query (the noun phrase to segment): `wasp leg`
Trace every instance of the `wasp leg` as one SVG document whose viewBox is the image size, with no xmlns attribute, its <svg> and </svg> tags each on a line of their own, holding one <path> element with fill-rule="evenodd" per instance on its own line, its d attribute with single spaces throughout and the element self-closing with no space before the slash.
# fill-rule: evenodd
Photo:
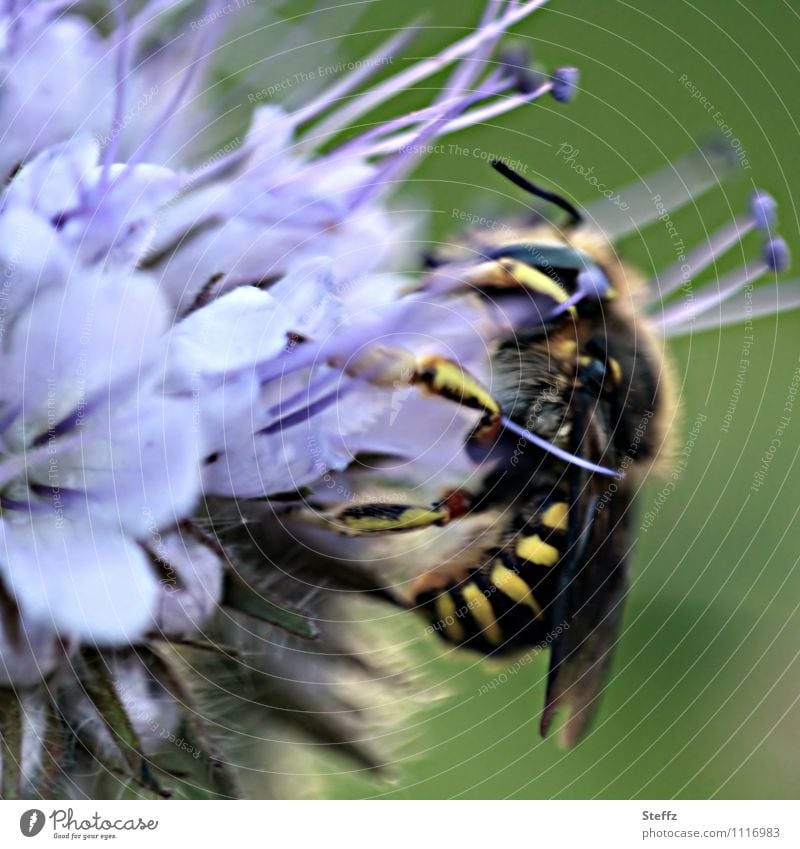
<svg viewBox="0 0 800 849">
<path fill-rule="evenodd" d="M 466 441 L 487 445 L 494 441 L 501 429 L 502 410 L 499 404 L 481 382 L 455 361 L 436 355 L 428 355 L 417 358 L 405 349 L 377 346 L 354 362 L 348 363 L 344 370 L 350 375 L 369 381 L 375 385 L 396 388 L 402 385 L 416 386 L 425 392 L 483 413 L 479 422 Z"/>
<path fill-rule="evenodd" d="M 436 355 L 417 357 L 405 349 L 385 346 L 374 346 L 367 353 L 345 365 L 334 360 L 329 361 L 329 365 L 342 367 L 347 374 L 367 381 L 377 386 L 398 388 L 404 385 L 417 387 L 421 390 L 470 409 L 477 410 L 482 414 L 478 423 L 466 439 L 466 446 L 477 457 L 488 456 L 503 429 L 501 406 L 481 382 L 455 361 Z"/>
<path fill-rule="evenodd" d="M 477 379 L 455 362 L 439 356 L 429 356 L 418 361 L 417 368 L 412 383 L 423 386 L 430 393 L 483 413 L 479 422 L 467 439 L 467 443 L 477 446 L 489 446 L 495 441 L 501 429 L 501 420 L 502 412 L 499 404 L 490 393 Z"/>
<path fill-rule="evenodd" d="M 370 502 L 350 506 L 332 515 L 323 515 L 321 521 L 327 528 L 347 536 L 361 536 L 387 534 L 417 530 L 436 526 L 441 527 L 469 512 L 474 501 L 473 495 L 461 490 L 453 490 L 437 503 L 428 506 L 424 505 Z"/>
<path fill-rule="evenodd" d="M 405 349 L 377 345 L 359 358 L 346 364 L 330 361 L 329 365 L 342 367 L 347 374 L 383 387 L 414 386 L 425 392 L 480 412 L 480 421 L 467 438 L 467 444 L 491 444 L 502 429 L 502 415 L 500 405 L 479 381 L 455 361 L 436 355 L 416 357 Z M 466 491 L 453 490 L 436 503 L 429 505 L 386 503 L 364 503 L 350 506 L 332 515 L 318 514 L 317 522 L 348 537 L 394 533 L 444 525 L 470 511 L 475 498 Z"/>
<path fill-rule="evenodd" d="M 325 519 L 329 528 L 347 536 L 361 536 L 412 531 L 428 527 L 445 525 L 450 519 L 449 512 L 445 509 L 438 509 L 434 506 L 424 506 L 409 504 L 391 504 L 378 502 L 361 504 L 349 507 Z"/>
<path fill-rule="evenodd" d="M 410 383 L 424 387 L 430 393 L 470 408 L 481 411 L 485 416 L 500 417 L 500 407 L 498 403 L 481 383 L 459 364 L 444 357 L 433 355 L 418 358 Z"/>
</svg>

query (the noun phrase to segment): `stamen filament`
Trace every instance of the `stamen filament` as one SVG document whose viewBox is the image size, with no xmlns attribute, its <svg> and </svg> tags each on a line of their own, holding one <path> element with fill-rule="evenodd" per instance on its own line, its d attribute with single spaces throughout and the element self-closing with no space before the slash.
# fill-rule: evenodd
<svg viewBox="0 0 800 849">
<path fill-rule="evenodd" d="M 270 435 L 287 429 L 308 420 L 331 406 L 347 391 L 349 384 L 336 388 L 312 402 L 289 413 L 258 431 L 256 435 Z"/>
<path fill-rule="evenodd" d="M 388 39 L 366 57 L 361 65 L 348 73 L 334 85 L 326 89 L 302 108 L 289 116 L 293 124 L 298 125 L 307 122 L 329 108 L 371 77 L 375 75 L 383 60 L 390 58 L 396 52 L 409 45 L 415 38 L 420 28 L 416 23 Z"/>
<path fill-rule="evenodd" d="M 719 279 L 716 284 L 712 283 L 702 288 L 698 293 L 699 297 L 693 297 L 689 303 L 677 304 L 665 310 L 662 315 L 655 320 L 655 325 L 667 328 L 688 323 L 687 333 L 690 330 L 695 318 L 727 300 L 747 285 L 753 282 L 771 269 L 766 261 L 762 260 L 749 267 L 745 265 Z"/>
<path fill-rule="evenodd" d="M 758 287 L 752 294 L 749 300 L 741 298 L 733 302 L 729 301 L 721 304 L 718 313 L 706 312 L 690 325 L 677 326 L 666 328 L 665 336 L 671 338 L 712 329 L 718 329 L 769 315 L 777 315 L 800 307 L 800 279 L 786 281 L 776 286 L 766 285 Z"/>
<path fill-rule="evenodd" d="M 385 101 L 443 69 L 479 48 L 482 44 L 495 38 L 545 4 L 549 0 L 530 0 L 514 7 L 485 27 L 454 43 L 435 56 L 421 61 L 368 90 L 352 101 L 337 110 L 315 128 L 315 136 L 323 138 L 329 137 L 352 125 L 360 117 Z"/>
<path fill-rule="evenodd" d="M 268 410 L 267 415 L 272 420 L 268 426 L 259 432 L 263 433 L 272 432 L 272 429 L 278 429 L 281 422 L 295 417 L 300 413 L 311 408 L 330 395 L 331 391 L 335 392 L 342 380 L 342 374 L 337 371 L 332 371 L 322 377 L 317 388 L 316 397 L 311 399 L 312 394 L 309 386 L 307 386 Z M 334 390 L 329 388 L 333 382 Z"/>
<path fill-rule="evenodd" d="M 358 149 L 358 154 L 370 156 L 382 152 L 378 147 L 374 146 L 363 153 L 363 149 L 369 141 L 385 136 L 389 136 L 399 130 L 412 125 L 419 125 L 441 114 L 464 100 L 463 94 L 439 101 L 432 105 L 409 113 L 385 123 L 380 124 L 347 141 L 338 147 L 338 153 L 351 153 Z M 495 84 L 495 77 L 486 80 L 480 88 L 488 99 L 508 91 L 513 83 L 501 74 L 497 74 Z M 400 145 L 391 145 L 386 152 L 395 151 Z M 412 139 L 417 130 L 402 137 Z"/>
<path fill-rule="evenodd" d="M 458 64 L 440 93 L 433 103 L 440 104 L 454 95 L 461 94 L 470 88 L 477 78 L 484 64 L 488 60 L 502 33 L 498 33 L 495 38 L 487 40 L 477 49 L 472 57 Z M 494 21 L 502 7 L 502 0 L 489 0 L 483 12 L 477 27 L 479 31 Z"/>
<path fill-rule="evenodd" d="M 484 92 L 478 91 L 467 97 L 457 100 L 455 104 L 425 125 L 418 133 L 412 136 L 413 143 L 382 164 L 376 173 L 359 187 L 349 202 L 352 209 L 372 199 L 393 182 L 398 182 L 416 165 L 414 151 L 423 149 L 426 144 L 438 136 L 445 127 L 452 122 L 453 118 L 473 103 L 484 98 Z"/>
<path fill-rule="evenodd" d="M 208 49 L 215 37 L 215 32 L 219 27 L 207 27 L 197 42 L 195 49 L 186 68 L 176 90 L 165 105 L 161 114 L 156 120 L 153 127 L 131 157 L 130 164 L 136 164 L 146 159 L 159 136 L 167 126 L 178 111 L 186 95 L 208 56 Z M 221 6 L 221 0 L 208 0 L 204 8 L 204 17 L 211 17 L 215 6 Z"/>
<path fill-rule="evenodd" d="M 130 32 L 124 8 L 121 4 L 114 9 L 117 34 L 116 57 L 116 84 L 114 88 L 114 105 L 109 135 L 109 141 L 103 153 L 102 162 L 102 171 L 96 189 L 98 193 L 102 193 L 103 189 L 107 186 L 109 171 L 116 158 L 127 96 L 127 77 L 130 69 L 129 62 L 129 47 L 128 43 Z"/>
<path fill-rule="evenodd" d="M 708 146 L 693 152 L 655 173 L 625 187 L 619 191 L 619 196 L 628 206 L 628 210 L 622 212 L 615 206 L 604 199 L 593 202 L 585 208 L 585 218 L 593 223 L 611 241 L 620 238 L 645 227 L 663 215 L 665 210 L 670 215 L 687 204 L 699 198 L 711 188 L 721 183 L 721 178 L 734 164 L 730 155 L 716 146 Z"/>
<path fill-rule="evenodd" d="M 755 228 L 755 222 L 749 216 L 735 219 L 712 235 L 686 257 L 685 261 L 676 263 L 650 280 L 651 292 L 648 298 L 648 303 L 656 303 L 678 289 L 688 280 L 695 277 L 736 244 Z"/>
<path fill-rule="evenodd" d="M 552 89 L 552 82 L 548 81 L 532 92 L 518 93 L 506 98 L 492 101 L 489 105 L 471 110 L 447 123 L 436 137 L 442 137 L 489 120 L 538 99 Z M 408 133 L 381 142 L 363 152 L 365 156 L 373 156 L 382 155 L 395 151 L 412 143 L 414 139 L 413 133 Z"/>
<path fill-rule="evenodd" d="M 551 442 L 535 434 L 503 415 L 502 423 L 506 428 L 527 441 L 534 444 L 564 461 L 596 473 L 611 476 L 617 478 L 621 478 L 625 476 L 620 472 L 591 462 L 560 448 Z"/>
</svg>

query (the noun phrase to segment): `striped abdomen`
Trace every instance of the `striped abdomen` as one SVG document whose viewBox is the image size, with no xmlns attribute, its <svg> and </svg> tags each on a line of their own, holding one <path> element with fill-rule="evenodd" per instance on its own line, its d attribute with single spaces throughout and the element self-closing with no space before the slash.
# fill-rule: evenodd
<svg viewBox="0 0 800 849">
<path fill-rule="evenodd" d="M 463 579 L 443 587 L 419 592 L 414 600 L 444 640 L 487 653 L 497 653 L 532 647 L 546 641 L 551 627 L 552 608 L 557 589 L 557 565 L 566 547 L 567 533 L 567 504 L 561 501 L 548 503 L 528 517 L 518 516 L 506 535 L 502 546 L 487 553 L 486 563 Z"/>
</svg>

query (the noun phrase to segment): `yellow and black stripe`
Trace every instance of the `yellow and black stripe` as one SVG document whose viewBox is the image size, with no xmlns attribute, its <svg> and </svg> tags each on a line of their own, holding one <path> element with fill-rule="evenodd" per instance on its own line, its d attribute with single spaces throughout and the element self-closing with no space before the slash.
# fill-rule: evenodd
<svg viewBox="0 0 800 849">
<path fill-rule="evenodd" d="M 427 527 L 444 525 L 449 521 L 450 515 L 449 510 L 443 506 L 425 506 L 409 504 L 377 503 L 369 503 L 349 507 L 327 520 L 327 525 L 332 529 L 344 535 L 357 536 L 418 530 Z"/>
<path fill-rule="evenodd" d="M 499 653 L 533 647 L 545 640 L 550 629 L 551 613 L 558 585 L 558 566 L 566 547 L 569 510 L 565 501 L 553 501 L 542 505 L 529 519 L 519 515 L 503 546 L 489 553 L 488 562 L 461 581 L 454 581 L 444 587 L 420 591 L 415 598 L 415 603 L 428 618 L 434 630 L 448 642 L 486 653 Z"/>
</svg>

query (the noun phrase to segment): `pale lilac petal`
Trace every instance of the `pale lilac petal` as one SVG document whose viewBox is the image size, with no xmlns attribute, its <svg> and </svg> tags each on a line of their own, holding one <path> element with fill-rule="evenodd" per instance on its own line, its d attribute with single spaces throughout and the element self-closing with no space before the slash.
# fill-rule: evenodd
<svg viewBox="0 0 800 849">
<path fill-rule="evenodd" d="M 178 324 L 171 333 L 169 350 L 172 385 L 180 383 L 179 375 L 192 371 L 201 375 L 221 375 L 251 366 L 260 359 L 269 359 L 286 346 L 288 332 L 296 328 L 296 317 L 291 311 L 279 308 L 279 302 L 269 293 L 250 286 L 242 286 L 194 312 Z"/>
<path fill-rule="evenodd" d="M 240 287 L 190 315 L 176 326 L 170 337 L 166 389 L 182 396 L 190 386 L 193 403 L 212 451 L 221 449 L 235 439 L 249 440 L 251 434 L 269 423 L 272 395 L 261 387 L 254 363 L 275 357 L 287 347 L 289 332 L 313 333 L 330 331 L 338 315 L 335 298 L 329 292 L 324 277 L 312 269 L 291 276 L 267 293 L 251 287 Z M 304 376 L 296 378 L 298 386 L 308 384 L 308 378 Z"/>
<path fill-rule="evenodd" d="M 0 138 L 0 174 L 4 179 L 20 164 L 49 146 L 70 138 L 78 131 L 88 133 L 104 131 L 111 123 L 112 101 L 107 95 L 113 83 L 112 56 L 95 28 L 86 19 L 67 15 L 35 31 L 31 28 L 15 32 L 0 60 L 0 72 L 3 76 L 3 96 L 0 100 L 0 121 L 4 129 Z"/>
<path fill-rule="evenodd" d="M 333 331 L 344 318 L 342 305 L 351 287 L 336 286 L 334 281 L 335 265 L 325 256 L 306 265 L 299 265 L 293 272 L 286 275 L 269 289 L 270 293 L 277 303 L 279 311 L 293 317 L 292 331 L 314 339 L 323 338 Z"/>
<path fill-rule="evenodd" d="M 78 213 L 67 217 L 63 230 L 65 238 L 75 245 L 80 260 L 89 266 L 105 261 L 128 267 L 138 262 L 145 253 L 156 229 L 161 208 L 176 196 L 180 189 L 180 177 L 168 168 L 144 164 L 133 167 L 122 165 L 111 167 L 108 172 L 108 185 L 104 187 L 100 184 L 102 169 L 96 168 L 89 174 L 83 189 L 86 197 Z"/>
<path fill-rule="evenodd" d="M 60 237 L 50 224 L 25 206 L 7 207 L 0 215 L 0 270 L 3 298 L 0 307 L 0 339 L 4 339 L 16 315 L 22 308 L 30 303 L 36 294 L 54 286 L 62 286 L 67 279 L 71 258 Z M 0 388 L 0 395 L 6 396 Z"/>
<path fill-rule="evenodd" d="M 41 295 L 12 328 L 0 369 L 5 399 L 21 406 L 23 415 L 17 424 L 21 445 L 42 434 L 108 387 L 123 378 L 130 379 L 132 389 L 153 370 L 153 357 L 168 320 L 166 306 L 158 290 L 146 276 L 109 280 L 88 273 L 84 278 L 73 278 L 68 287 L 50 289 Z"/>
<path fill-rule="evenodd" d="M 92 517 L 117 524 L 134 536 L 145 537 L 186 517 L 196 505 L 200 490 L 199 462 L 206 450 L 205 438 L 190 400 L 155 398 L 143 405 L 138 400 L 123 408 L 104 406 L 93 412 L 78 440 L 65 437 L 62 445 L 56 443 L 51 454 L 38 463 L 28 465 L 29 480 L 63 491 L 65 511 L 91 509 Z"/>
<path fill-rule="evenodd" d="M 50 626 L 53 631 L 68 638 L 105 645 L 125 644 L 138 639 L 151 626 L 159 595 L 159 587 L 153 570 L 139 546 L 125 537 L 118 527 L 88 521 L 76 521 L 61 517 L 56 514 L 18 523 L 0 519 L 0 575 L 21 610 L 23 623 L 31 622 L 35 627 Z"/>
<path fill-rule="evenodd" d="M 96 167 L 99 155 L 99 145 L 96 140 L 81 136 L 64 143 L 49 147 L 21 169 L 11 182 L 3 197 L 3 207 L 22 206 L 36 211 L 43 219 L 55 222 L 66 211 L 79 208 L 83 198 L 80 190 Z"/>
<path fill-rule="evenodd" d="M 200 631 L 207 620 L 216 609 L 221 595 L 224 560 L 219 550 L 212 544 L 182 529 L 181 533 L 175 532 L 164 535 L 152 546 L 152 550 L 160 562 L 163 576 L 160 580 L 162 593 L 156 617 L 157 628 L 161 631 L 174 636 Z"/>
<path fill-rule="evenodd" d="M 293 491 L 316 482 L 329 471 L 345 469 L 357 452 L 358 436 L 366 431 L 390 403 L 389 393 L 365 384 L 343 390 L 340 399 L 323 412 L 314 416 L 311 422 L 306 421 L 275 433 L 253 435 L 252 429 L 244 426 L 240 438 L 226 442 L 226 451 L 205 467 L 203 475 L 204 490 L 209 493 L 249 498 Z"/>
</svg>

